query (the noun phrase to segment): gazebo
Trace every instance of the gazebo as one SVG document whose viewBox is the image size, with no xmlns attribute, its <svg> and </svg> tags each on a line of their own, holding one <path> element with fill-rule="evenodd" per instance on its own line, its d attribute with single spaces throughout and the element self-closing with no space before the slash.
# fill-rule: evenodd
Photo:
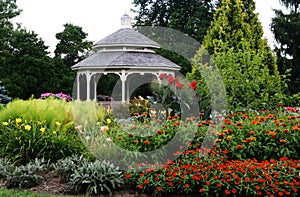
<svg viewBox="0 0 300 197">
<path fill-rule="evenodd" d="M 131 28 L 131 18 L 126 14 L 121 17 L 121 28 L 117 31 L 106 37 L 93 45 L 94 53 L 80 62 L 72 66 L 72 70 L 77 70 L 77 73 L 73 97 L 78 100 L 97 100 L 97 85 L 101 75 L 114 74 L 118 75 L 120 77 L 121 85 L 121 96 L 120 101 L 124 103 L 129 101 L 130 97 L 129 93 L 130 83 L 135 83 L 134 79 L 138 78 L 133 76 L 130 81 L 130 76 L 134 75 L 141 79 L 143 80 L 143 75 L 153 75 L 159 80 L 160 73 L 161 74 L 175 75 L 175 71 L 179 71 L 181 67 L 177 65 L 165 58 L 155 53 L 155 49 L 160 48 L 160 45 L 147 37 Z"/>
</svg>

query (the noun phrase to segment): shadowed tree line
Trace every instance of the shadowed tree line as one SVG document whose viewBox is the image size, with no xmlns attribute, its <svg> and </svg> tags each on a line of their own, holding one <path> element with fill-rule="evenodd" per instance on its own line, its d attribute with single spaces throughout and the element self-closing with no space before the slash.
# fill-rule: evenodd
<svg viewBox="0 0 300 197">
<path fill-rule="evenodd" d="M 247 68 L 252 75 L 257 74 L 257 69 L 261 69 L 258 73 L 269 77 L 265 78 L 273 89 L 269 88 L 265 97 L 272 97 L 276 92 L 295 93 L 299 92 L 299 48 L 299 0 L 280 0 L 291 13 L 287 14 L 279 10 L 275 10 L 276 15 L 272 22 L 271 27 L 278 44 L 275 51 L 276 57 L 268 45 L 266 40 L 262 39 L 263 30 L 255 12 L 255 5 L 254 0 L 133 0 L 133 10 L 136 14 L 136 22 L 134 26 L 161 26 L 177 30 L 184 33 L 198 41 L 212 55 L 220 57 L 235 57 L 236 52 L 245 60 L 245 56 L 255 60 L 256 66 Z M 43 41 L 35 32 L 28 30 L 20 25 L 13 26 L 11 19 L 19 15 L 21 11 L 16 4 L 16 0 L 0 1 L 0 79 L 6 88 L 9 97 L 27 99 L 33 95 L 37 97 L 44 92 L 62 92 L 71 94 L 76 73 L 71 70 L 71 66 L 85 58 L 91 50 L 92 42 L 87 40 L 87 34 L 78 26 L 68 23 L 64 25 L 64 30 L 55 35 L 58 41 L 53 56 L 48 52 L 48 48 Z M 196 79 L 197 75 L 191 63 L 179 55 L 160 48 L 157 52 L 182 67 L 182 73 Z M 109 93 L 115 79 L 106 79 L 101 86 L 103 93 Z M 230 59 L 231 63 L 249 64 L 238 59 Z M 256 92 L 265 88 L 262 80 L 257 87 Z M 217 61 L 229 64 L 226 59 L 217 58 Z M 234 92 L 235 87 L 227 86 L 228 90 Z M 287 87 L 282 81 L 289 80 Z M 226 55 L 226 51 L 232 53 Z"/>
</svg>

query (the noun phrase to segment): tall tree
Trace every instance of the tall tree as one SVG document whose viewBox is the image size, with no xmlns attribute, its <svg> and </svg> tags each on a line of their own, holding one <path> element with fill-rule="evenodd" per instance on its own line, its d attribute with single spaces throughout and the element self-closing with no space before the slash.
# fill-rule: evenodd
<svg viewBox="0 0 300 197">
<path fill-rule="evenodd" d="M 136 26 L 152 26 L 152 25 L 170 28 L 181 32 L 188 35 L 196 40 L 201 43 L 208 28 L 212 19 L 214 10 L 214 5 L 212 0 L 134 0 L 133 5 L 139 9 L 133 11 L 138 14 L 135 18 L 136 20 Z M 185 74 L 191 71 L 191 63 L 188 61 L 181 61 L 182 57 L 173 52 L 166 50 L 161 49 L 157 51 L 157 53 L 169 59 L 182 67 L 181 73 Z"/>
<path fill-rule="evenodd" d="M 280 100 L 281 90 L 281 81 L 274 58 L 266 40 L 262 39 L 263 33 L 262 27 L 257 16 L 254 12 L 255 8 L 255 4 L 253 0 L 246 0 L 244 5 L 243 0 L 223 0 L 221 6 L 216 10 L 212 24 L 205 37 L 202 45 L 212 57 L 213 62 L 218 66 L 223 77 L 228 95 L 227 99 L 231 107 L 266 107 L 267 104 L 272 105 Z M 203 55 L 207 55 L 200 50 L 195 59 L 195 67 L 200 66 L 201 59 Z M 199 75 L 198 70 L 193 68 L 194 73 L 188 76 L 192 78 Z"/>
<path fill-rule="evenodd" d="M 72 93 L 73 83 L 75 78 L 76 72 L 71 70 L 71 66 L 72 66 L 85 58 L 90 50 L 92 46 L 92 41 L 86 41 L 88 34 L 83 31 L 81 27 L 66 23 L 64 26 L 64 30 L 56 34 L 56 37 L 59 41 L 54 52 L 56 57 L 54 58 L 57 71 L 56 73 L 58 78 L 57 85 L 58 89 L 63 92 L 71 94 Z"/>
<path fill-rule="evenodd" d="M 12 34 L 12 36 L 9 42 L 10 48 L 11 46 L 10 52 L 12 55 L 11 57 L 6 59 L 5 64 L 4 63 L 5 68 L 3 71 L 3 81 L 6 85 L 9 91 L 9 95 L 15 98 L 16 97 L 26 99 L 32 96 L 39 97 L 41 93 L 51 91 L 52 83 L 55 80 L 53 66 L 51 58 L 48 56 L 47 47 L 41 39 L 34 32 L 24 29 L 19 26 Z"/>
<path fill-rule="evenodd" d="M 291 93 L 296 93 L 300 92 L 300 47 L 300 8 L 299 10 L 300 0 L 279 0 L 285 6 L 289 13 L 285 13 L 281 10 L 275 10 L 275 16 L 272 20 L 271 25 L 271 29 L 278 44 L 275 49 L 278 59 L 279 71 L 284 74 L 287 70 L 287 69 L 291 69 L 291 74 L 289 84 L 289 89 Z"/>
<path fill-rule="evenodd" d="M 20 14 L 20 10 L 18 9 L 16 4 L 16 0 L 8 0 L 4 1 L 0 1 L 0 70 L 2 71 L 5 69 L 4 66 L 6 59 L 10 57 L 11 56 L 10 49 L 9 41 L 11 40 L 13 29 L 13 25 L 10 21 L 10 19 L 14 18 Z M 0 80 L 3 76 L 3 72 L 0 72 Z"/>
</svg>

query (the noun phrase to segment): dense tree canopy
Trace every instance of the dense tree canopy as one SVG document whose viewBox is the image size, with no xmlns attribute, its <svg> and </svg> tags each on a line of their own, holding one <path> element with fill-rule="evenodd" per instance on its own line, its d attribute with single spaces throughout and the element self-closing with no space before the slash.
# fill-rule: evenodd
<svg viewBox="0 0 300 197">
<path fill-rule="evenodd" d="M 275 10 L 275 16 L 272 20 L 271 29 L 278 44 L 275 49 L 277 54 L 278 60 L 279 71 L 283 74 L 289 69 L 291 69 L 291 73 L 289 85 L 289 89 L 291 93 L 296 93 L 300 92 L 300 47 L 300 8 L 299 10 L 300 0 L 279 0 L 288 9 L 289 13 L 286 13 L 281 10 Z"/>
<path fill-rule="evenodd" d="M 12 55 L 11 57 L 7 57 L 5 61 L 2 79 L 8 89 L 11 96 L 20 98 L 25 99 L 31 97 L 32 94 L 38 97 L 42 93 L 47 91 L 51 91 L 52 83 L 55 79 L 55 75 L 52 60 L 48 55 L 47 48 L 44 43 L 34 32 L 19 27 L 13 31 L 12 36 L 9 43 L 11 48 L 10 52 Z"/>
<path fill-rule="evenodd" d="M 84 58 L 87 52 L 91 47 L 91 42 L 86 41 L 87 34 L 83 32 L 81 27 L 75 26 L 71 24 L 64 24 L 65 30 L 56 35 L 59 42 L 56 47 L 55 53 L 55 57 L 51 59 L 49 52 L 47 52 L 48 47 L 45 45 L 43 40 L 35 33 L 24 28 L 19 25 L 15 28 L 10 20 L 11 19 L 20 14 L 21 11 L 17 8 L 16 0 L 0 1 L 0 78 L 4 83 L 8 91 L 8 95 L 14 98 L 19 98 L 26 99 L 32 96 L 39 97 L 41 93 L 48 92 L 62 92 L 71 93 L 73 86 L 73 82 L 75 78 L 75 74 L 71 70 L 71 66 Z"/>
<path fill-rule="evenodd" d="M 54 58 L 56 70 L 57 83 L 56 87 L 61 91 L 70 94 L 72 93 L 73 85 L 74 79 L 75 81 L 76 72 L 71 70 L 71 66 L 72 66 L 85 58 L 90 50 L 91 50 L 92 42 L 86 40 L 88 35 L 88 34 L 83 31 L 81 27 L 72 24 L 64 24 L 64 30 L 56 34 L 56 38 L 57 38 L 59 42 L 56 46 L 55 52 L 55 58 Z"/>
<path fill-rule="evenodd" d="M 136 26 L 159 26 L 173 29 L 181 32 L 193 38 L 200 43 L 201 43 L 208 28 L 212 19 L 215 6 L 212 0 L 134 0 L 133 2 L 134 6 L 138 8 L 138 10 L 133 10 L 138 14 L 135 19 L 136 19 Z M 182 57 L 173 51 L 163 50 L 158 50 L 157 53 L 169 59 L 182 67 L 181 73 L 185 74 L 191 71 L 191 63 L 188 61 L 181 61 Z"/>
<path fill-rule="evenodd" d="M 195 67 L 192 74 L 188 76 L 192 78 L 199 77 L 200 73 L 196 73 L 208 65 L 202 63 L 203 55 L 207 55 L 204 51 L 205 48 L 211 56 L 213 61 L 220 70 L 226 87 L 228 104 L 232 107 L 253 107 L 257 108 L 265 107 L 269 104 L 273 104 L 280 101 L 281 87 L 280 77 L 275 62 L 275 58 L 272 54 L 270 49 L 267 44 L 267 41 L 262 39 L 263 33 L 262 27 L 258 19 L 257 14 L 254 13 L 255 7 L 253 0 L 247 0 L 245 5 L 242 0 L 223 0 L 221 6 L 216 10 L 212 24 L 205 37 L 203 43 L 204 49 L 200 50 L 194 60 Z M 205 82 L 200 77 L 203 83 Z"/>
</svg>

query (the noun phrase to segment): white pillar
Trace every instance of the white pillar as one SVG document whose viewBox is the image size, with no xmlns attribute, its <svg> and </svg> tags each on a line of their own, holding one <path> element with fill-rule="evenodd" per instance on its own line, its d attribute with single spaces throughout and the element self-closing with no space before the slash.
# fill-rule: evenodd
<svg viewBox="0 0 300 197">
<path fill-rule="evenodd" d="M 76 83 L 77 81 L 77 98 L 75 99 L 80 100 L 80 74 L 81 73 L 77 72 L 77 76 L 76 81 L 77 79 Z"/>
<path fill-rule="evenodd" d="M 121 76 L 122 88 L 122 98 L 121 102 L 124 103 L 125 103 L 125 87 L 126 77 L 125 70 L 122 70 Z"/>
<path fill-rule="evenodd" d="M 90 90 L 91 76 L 89 71 L 86 72 L 87 87 L 87 100 L 91 100 L 90 97 Z"/>
<path fill-rule="evenodd" d="M 94 76 L 93 83 L 94 81 L 94 100 L 96 103 L 97 99 L 97 76 Z"/>
</svg>

